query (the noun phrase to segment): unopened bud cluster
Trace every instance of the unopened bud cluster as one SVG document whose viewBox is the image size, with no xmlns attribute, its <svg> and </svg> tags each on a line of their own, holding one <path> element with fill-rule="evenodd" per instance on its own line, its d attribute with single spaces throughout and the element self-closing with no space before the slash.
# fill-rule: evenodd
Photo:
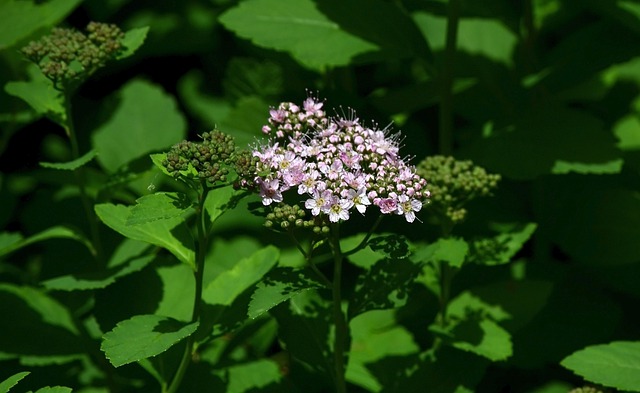
<svg viewBox="0 0 640 393">
<path fill-rule="evenodd" d="M 490 195 L 500 180 L 500 175 L 487 173 L 483 168 L 476 166 L 469 160 L 457 160 L 452 157 L 436 155 L 426 158 L 418 164 L 416 171 L 419 175 L 430 180 L 431 201 L 434 208 L 441 210 L 452 222 L 461 222 L 465 217 L 467 212 L 464 205 L 476 197 Z"/>
<path fill-rule="evenodd" d="M 50 34 L 30 43 L 22 49 L 22 53 L 30 60 L 39 66 L 44 75 L 53 81 L 57 89 L 64 89 L 85 79 L 98 69 L 102 67 L 110 60 L 114 59 L 123 48 L 122 41 L 124 34 L 116 25 L 94 22 L 90 22 L 86 28 L 86 34 L 76 30 L 64 28 L 53 28 Z"/>
<path fill-rule="evenodd" d="M 202 142 L 197 142 L 183 141 L 173 146 L 167 154 L 165 159 L 162 164 L 170 174 L 176 178 L 184 177 L 189 178 L 196 178 L 211 184 L 221 182 L 225 182 L 229 173 L 229 167 L 233 164 L 235 149 L 235 143 L 232 137 L 217 130 L 201 134 Z"/>
<path fill-rule="evenodd" d="M 404 216 L 407 222 L 414 222 L 419 211 L 429 196 L 425 180 L 399 155 L 400 141 L 399 134 L 391 134 L 387 128 L 383 129 L 363 125 L 352 110 L 348 115 L 329 117 L 322 108 L 324 103 L 310 96 L 300 105 L 286 102 L 271 110 L 267 125 L 262 128 L 263 132 L 272 138 L 267 143 L 254 147 L 252 154 L 256 160 L 252 162 L 253 170 L 246 173 L 245 185 L 256 185 L 265 206 L 277 206 L 282 203 L 286 194 L 299 201 L 314 219 L 314 232 L 318 228 L 322 233 L 324 225 L 348 220 L 354 211 L 364 215 L 369 208 L 374 208 L 383 214 Z"/>
</svg>

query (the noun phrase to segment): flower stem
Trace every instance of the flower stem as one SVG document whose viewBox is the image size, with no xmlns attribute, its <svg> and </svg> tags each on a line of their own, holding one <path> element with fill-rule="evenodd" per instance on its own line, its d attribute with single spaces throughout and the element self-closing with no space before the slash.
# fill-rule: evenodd
<svg viewBox="0 0 640 393">
<path fill-rule="evenodd" d="M 97 219 L 92 208 L 92 203 L 87 193 L 85 183 L 84 168 L 78 168 L 74 173 L 79 188 L 82 205 L 88 222 L 90 234 L 95 252 L 94 256 L 99 261 L 103 256 L 101 242 L 97 223 Z M 79 147 L 72 116 L 71 99 L 71 94 L 64 93 L 65 117 L 63 127 L 71 145 L 72 159 L 80 158 Z"/>
<path fill-rule="evenodd" d="M 332 289 L 333 313 L 335 328 L 334 361 L 336 392 L 341 393 L 346 393 L 346 388 L 345 373 L 346 369 L 345 364 L 345 354 L 348 344 L 348 328 L 346 318 L 342 310 L 341 285 L 343 255 L 340 248 L 339 237 L 339 224 L 332 225 L 331 239 L 331 243 L 334 259 L 334 272 Z"/>
<path fill-rule="evenodd" d="M 453 134 L 453 85 L 458 25 L 459 19 L 459 0 L 450 0 L 448 7 L 446 41 L 444 53 L 444 61 L 441 70 L 441 101 L 439 109 L 439 116 L 440 120 L 439 129 L 439 148 L 440 154 L 447 155 L 452 155 L 454 141 Z"/>
<path fill-rule="evenodd" d="M 194 270 L 195 286 L 195 294 L 191 322 L 193 323 L 199 321 L 201 310 L 201 302 L 203 287 L 203 276 L 205 257 L 208 246 L 208 231 L 205 224 L 206 216 L 204 210 L 204 206 L 209 190 L 203 182 L 203 192 L 199 196 L 198 206 L 196 214 L 197 240 L 197 245 L 195 255 L 195 266 Z M 166 393 L 175 393 L 178 389 L 189 365 L 191 361 L 195 344 L 195 333 L 188 336 L 183 355 L 177 370 L 168 388 L 162 392 Z"/>
</svg>

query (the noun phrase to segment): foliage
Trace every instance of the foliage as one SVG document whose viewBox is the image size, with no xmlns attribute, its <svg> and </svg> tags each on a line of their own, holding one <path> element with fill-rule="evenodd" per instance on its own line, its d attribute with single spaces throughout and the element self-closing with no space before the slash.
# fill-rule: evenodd
<svg viewBox="0 0 640 393">
<path fill-rule="evenodd" d="M 640 9 L 634 1 L 531 1 L 227 0 L 146 3 L 123 0 L 0 0 L 0 202 L 0 392 L 202 392 L 553 392 L 640 391 L 638 322 L 640 255 Z"/>
</svg>

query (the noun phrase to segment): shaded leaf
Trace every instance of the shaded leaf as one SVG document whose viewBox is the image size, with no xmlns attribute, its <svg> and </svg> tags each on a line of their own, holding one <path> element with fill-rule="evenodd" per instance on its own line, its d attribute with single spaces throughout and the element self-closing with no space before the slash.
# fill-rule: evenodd
<svg viewBox="0 0 640 393">
<path fill-rule="evenodd" d="M 487 238 L 476 240 L 471 243 L 471 251 L 469 257 L 470 262 L 484 265 L 491 266 L 509 263 L 514 256 L 519 252 L 527 241 L 531 238 L 537 227 L 536 223 L 527 223 L 529 224 L 519 226 L 512 229 L 506 230 L 492 238 Z"/>
<path fill-rule="evenodd" d="M 618 341 L 607 344 L 590 346 L 574 353 L 562 360 L 561 365 L 591 382 L 601 385 L 618 389 L 624 391 L 640 392 L 640 342 L 622 341 Z"/>
<path fill-rule="evenodd" d="M 286 267 L 271 270 L 256 286 L 256 288 L 251 297 L 251 301 L 248 311 L 249 318 L 256 318 L 281 303 L 303 292 L 313 288 L 322 288 L 323 284 L 305 269 L 295 269 Z"/>
<path fill-rule="evenodd" d="M 56 386 L 52 387 L 47 386 L 39 389 L 34 393 L 71 393 L 73 389 L 66 387 L 60 386 Z"/>
<path fill-rule="evenodd" d="M 203 300 L 207 303 L 213 305 L 231 305 L 235 298 L 263 277 L 276 263 L 279 257 L 279 250 L 273 246 L 268 246 L 253 254 L 251 257 L 243 259 L 232 268 L 218 275 L 203 291 Z"/>
<path fill-rule="evenodd" d="M 366 272 L 358 277 L 356 284 L 355 292 L 352 299 L 349 304 L 349 309 L 348 314 L 350 318 L 370 310 L 386 309 L 399 307 L 405 304 L 411 287 L 415 278 L 419 275 L 422 270 L 422 265 L 414 263 L 408 259 L 396 259 L 386 258 L 379 261 L 375 264 Z"/>
<path fill-rule="evenodd" d="M 421 247 L 417 249 L 413 258 L 415 260 L 421 262 L 446 262 L 449 266 L 458 268 L 462 266 L 468 253 L 469 246 L 463 239 L 450 237 L 448 238 L 440 238 L 435 242 Z"/>
<path fill-rule="evenodd" d="M 120 205 L 106 204 L 99 204 L 95 206 L 96 214 L 106 225 L 128 238 L 145 242 L 165 248 L 181 261 L 193 267 L 195 263 L 195 259 L 193 241 L 183 220 L 180 216 L 137 225 L 127 225 L 126 223 L 131 214 L 132 207 L 128 207 Z"/>
<path fill-rule="evenodd" d="M 69 162 L 63 163 L 58 163 L 40 162 L 40 165 L 45 168 L 55 169 L 62 170 L 74 170 L 84 165 L 92 160 L 97 154 L 96 150 L 91 150 L 79 158 L 78 158 Z"/>
<path fill-rule="evenodd" d="M 104 335 L 101 349 L 112 364 L 117 367 L 143 359 L 158 355 L 195 332 L 199 323 L 184 323 L 171 318 L 154 315 L 138 315 L 121 322 L 112 330 Z"/>
<path fill-rule="evenodd" d="M 185 138 L 186 123 L 184 117 L 179 111 L 174 98 L 166 93 L 158 86 L 144 80 L 132 80 L 118 91 L 118 106 L 109 120 L 93 132 L 93 146 L 99 153 L 98 160 L 102 166 L 112 173 L 123 165 L 151 151 L 165 148 Z"/>
<path fill-rule="evenodd" d="M 91 242 L 80 233 L 67 227 L 59 226 L 55 226 L 24 239 L 20 234 L 16 234 L 4 233 L 0 242 L 0 256 L 8 254 L 35 243 L 51 239 L 69 239 L 74 240 L 86 246 L 89 251 L 95 255 L 95 251 Z"/>
</svg>

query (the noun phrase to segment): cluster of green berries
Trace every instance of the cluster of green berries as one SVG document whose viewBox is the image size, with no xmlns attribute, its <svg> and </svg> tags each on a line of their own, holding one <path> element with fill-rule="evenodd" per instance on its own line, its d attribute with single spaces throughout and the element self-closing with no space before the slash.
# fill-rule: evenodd
<svg viewBox="0 0 640 393">
<path fill-rule="evenodd" d="M 85 79 L 119 54 L 123 48 L 122 41 L 125 35 L 116 25 L 94 22 L 90 22 L 86 28 L 86 34 L 76 30 L 64 28 L 53 28 L 50 34 L 28 44 L 21 51 L 28 59 L 38 65 L 44 75 L 53 81 L 57 89 L 64 89 L 78 83 Z"/>
<path fill-rule="evenodd" d="M 220 182 L 225 182 L 229 173 L 229 167 L 233 164 L 235 149 L 235 143 L 232 137 L 217 130 L 201 134 L 202 142 L 198 142 L 183 141 L 173 146 L 167 154 L 165 160 L 161 163 L 173 177 L 178 178 L 182 177 L 191 178 L 196 178 L 209 184 L 214 184 Z"/>
<path fill-rule="evenodd" d="M 500 175 L 487 173 L 483 168 L 476 166 L 470 161 L 455 160 L 453 157 L 436 155 L 426 158 L 418 164 L 416 171 L 419 176 L 430 180 L 431 201 L 433 208 L 438 209 L 454 223 L 462 221 L 465 217 L 467 212 L 464 205 L 476 197 L 490 195 L 500 180 Z"/>
<path fill-rule="evenodd" d="M 259 160 L 259 158 L 255 156 L 251 150 L 245 149 L 236 153 L 234 163 L 234 168 L 238 176 L 238 181 L 234 182 L 234 187 L 237 189 L 243 188 L 250 189 L 255 189 L 255 183 L 253 180 L 256 175 L 256 166 Z"/>
<path fill-rule="evenodd" d="M 306 219 L 306 211 L 298 205 L 290 205 L 285 203 L 281 203 L 275 206 L 271 212 L 267 214 L 265 225 L 268 228 L 286 230 L 296 228 L 311 228 L 315 234 L 329 233 L 330 229 L 326 222 L 322 222 L 317 217 L 313 217 L 310 219 Z"/>
</svg>

